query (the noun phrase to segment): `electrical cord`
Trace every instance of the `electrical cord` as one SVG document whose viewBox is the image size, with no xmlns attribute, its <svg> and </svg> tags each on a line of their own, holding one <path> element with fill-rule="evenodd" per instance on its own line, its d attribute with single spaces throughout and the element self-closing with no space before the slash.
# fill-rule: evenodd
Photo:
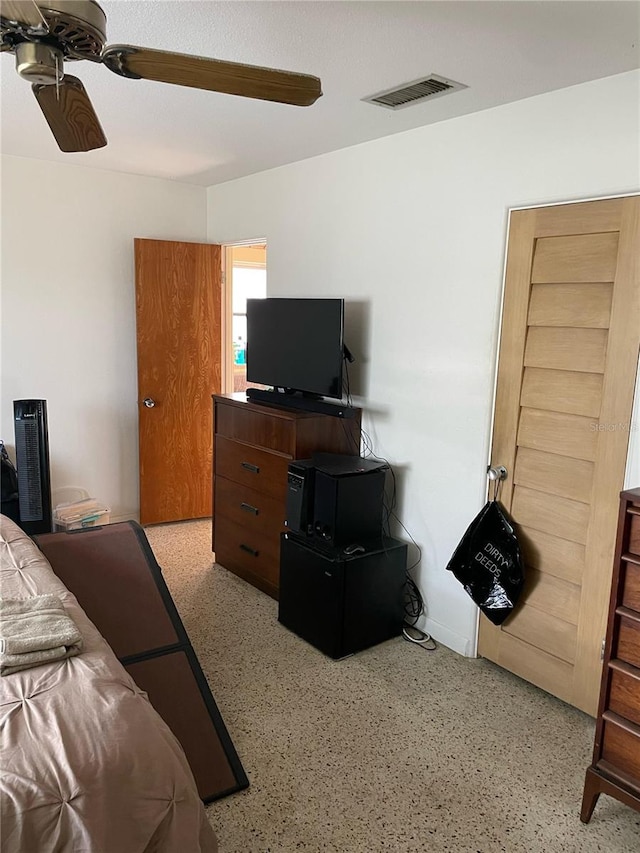
<svg viewBox="0 0 640 853">
<path fill-rule="evenodd" d="M 434 651 L 437 646 L 431 635 L 416 627 L 418 621 L 425 612 L 424 600 L 419 588 L 410 573 L 420 564 L 422 557 L 422 550 L 395 512 L 397 501 L 397 485 L 395 473 L 392 466 L 387 459 L 374 455 L 373 441 L 367 432 L 361 427 L 360 445 L 357 449 L 359 455 L 363 458 L 372 458 L 377 461 L 383 462 L 389 472 L 391 480 L 391 491 L 388 499 L 386 493 L 383 503 L 384 514 L 383 523 L 383 534 L 391 539 L 391 522 L 392 518 L 399 524 L 408 536 L 419 554 L 413 564 L 406 569 L 406 580 L 404 608 L 405 612 L 405 622 L 402 633 L 404 639 L 429 651 Z M 343 389 L 347 405 L 352 406 L 348 366 L 348 361 L 345 356 L 344 363 L 344 369 Z M 343 420 L 343 427 L 350 438 L 353 439 L 352 434 L 347 430 Z"/>
<path fill-rule="evenodd" d="M 347 405 L 351 406 L 352 404 L 350 389 L 350 383 L 349 372 L 348 368 L 349 362 L 346 356 L 347 355 L 343 355 L 344 372 L 343 373 L 343 388 L 344 396 L 346 397 Z"/>
<path fill-rule="evenodd" d="M 418 553 L 417 559 L 407 570 L 405 594 L 405 624 L 403 628 L 403 638 L 409 642 L 416 644 L 429 651 L 435 651 L 437 646 L 431 635 L 416 627 L 418 621 L 425 612 L 424 600 L 420 590 L 410 573 L 420 564 L 422 557 L 422 550 L 404 524 L 392 510 L 390 514 L 402 528 L 410 539 Z M 393 479 L 394 485 L 393 491 L 394 505 L 396 489 L 395 475 Z"/>
<path fill-rule="evenodd" d="M 407 569 L 407 580 L 405 594 L 405 623 L 403 627 L 403 638 L 407 641 L 419 645 L 429 651 L 433 651 L 437 648 L 436 644 L 431 635 L 416 627 L 417 622 L 424 612 L 424 602 L 420 591 L 417 585 L 409 573 L 411 569 Z M 412 568 L 420 563 L 421 555 L 417 561 Z"/>
<path fill-rule="evenodd" d="M 438 648 L 435 641 L 429 634 L 422 631 L 414 626 L 405 626 L 403 629 L 403 638 L 407 641 L 420 646 L 428 651 L 434 651 Z M 417 637 L 412 635 L 413 632 L 418 635 Z"/>
<path fill-rule="evenodd" d="M 348 367 L 349 359 L 343 354 L 344 369 L 343 376 L 343 397 L 345 397 L 347 406 L 352 408 L 352 399 L 350 391 L 350 385 Z M 342 418 L 341 423 L 349 444 L 353 445 L 355 455 L 361 456 L 360 441 L 354 436 L 353 431 L 348 428 L 346 420 Z"/>
</svg>

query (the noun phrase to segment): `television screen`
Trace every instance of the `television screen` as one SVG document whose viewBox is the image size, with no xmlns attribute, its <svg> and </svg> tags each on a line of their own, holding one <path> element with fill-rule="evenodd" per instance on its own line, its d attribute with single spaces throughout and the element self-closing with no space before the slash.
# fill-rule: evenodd
<svg viewBox="0 0 640 853">
<path fill-rule="evenodd" d="M 247 300 L 247 378 L 249 382 L 341 399 L 342 392 L 344 300 L 339 298 L 267 298 Z"/>
</svg>

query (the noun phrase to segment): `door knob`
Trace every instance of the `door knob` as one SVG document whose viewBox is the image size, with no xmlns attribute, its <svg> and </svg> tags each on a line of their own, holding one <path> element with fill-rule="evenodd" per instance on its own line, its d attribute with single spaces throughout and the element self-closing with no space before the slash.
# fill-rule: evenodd
<svg viewBox="0 0 640 853">
<path fill-rule="evenodd" d="M 497 466 L 489 466 L 487 469 L 487 475 L 489 480 L 493 482 L 493 501 L 497 501 L 501 483 L 508 478 L 508 472 L 505 466 L 499 465 Z"/>
<path fill-rule="evenodd" d="M 144 406 L 148 408 L 152 408 L 156 405 L 155 401 L 151 398 L 147 397 L 143 401 Z"/>
<path fill-rule="evenodd" d="M 495 467 L 488 467 L 487 471 L 487 475 L 489 480 L 496 481 L 501 481 L 506 479 L 508 475 L 507 469 L 503 466 L 497 466 Z"/>
</svg>

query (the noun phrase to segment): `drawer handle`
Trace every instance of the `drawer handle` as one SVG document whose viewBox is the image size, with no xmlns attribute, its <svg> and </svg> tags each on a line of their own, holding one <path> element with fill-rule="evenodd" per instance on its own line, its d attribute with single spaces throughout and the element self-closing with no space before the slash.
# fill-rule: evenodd
<svg viewBox="0 0 640 853">
<path fill-rule="evenodd" d="M 254 549 L 249 546 L 242 543 L 239 547 L 241 548 L 240 549 L 246 552 L 255 557 L 258 557 L 259 554 L 258 550 Z"/>
<path fill-rule="evenodd" d="M 241 509 L 245 511 L 253 514 L 257 516 L 259 513 L 259 509 L 247 503 L 243 502 L 240 505 Z"/>
<path fill-rule="evenodd" d="M 241 467 L 253 473 L 258 474 L 260 470 L 260 468 L 256 465 L 246 462 L 241 462 Z"/>
</svg>

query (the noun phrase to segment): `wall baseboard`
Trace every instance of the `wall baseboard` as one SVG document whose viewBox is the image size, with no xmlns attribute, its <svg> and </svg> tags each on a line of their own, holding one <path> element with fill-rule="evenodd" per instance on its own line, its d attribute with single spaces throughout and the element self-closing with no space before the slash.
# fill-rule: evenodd
<svg viewBox="0 0 640 853">
<path fill-rule="evenodd" d="M 423 617 L 418 623 L 417 627 L 431 635 L 435 641 L 445 646 L 463 656 L 472 658 L 476 657 L 475 650 L 475 640 L 458 634 L 450 629 L 446 626 L 439 623 L 432 619 Z"/>
<path fill-rule="evenodd" d="M 118 515 L 110 515 L 110 523 L 116 523 L 126 521 L 134 521 L 139 522 L 139 514 L 135 512 Z"/>
</svg>

